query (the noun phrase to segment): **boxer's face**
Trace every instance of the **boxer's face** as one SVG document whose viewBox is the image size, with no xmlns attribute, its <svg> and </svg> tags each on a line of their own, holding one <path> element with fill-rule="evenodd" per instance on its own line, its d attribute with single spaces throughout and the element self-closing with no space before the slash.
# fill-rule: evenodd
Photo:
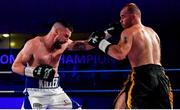
<svg viewBox="0 0 180 110">
<path fill-rule="evenodd" d="M 132 26 L 132 14 L 131 14 L 127 12 L 127 8 L 123 8 L 120 13 L 120 19 L 121 17 L 120 22 L 123 28 L 128 28 Z"/>
<path fill-rule="evenodd" d="M 62 44 L 66 43 L 69 39 L 72 33 L 69 29 L 60 24 L 58 28 L 56 28 L 55 33 L 55 35 L 54 42 L 58 42 L 57 41 L 61 44 Z"/>
</svg>

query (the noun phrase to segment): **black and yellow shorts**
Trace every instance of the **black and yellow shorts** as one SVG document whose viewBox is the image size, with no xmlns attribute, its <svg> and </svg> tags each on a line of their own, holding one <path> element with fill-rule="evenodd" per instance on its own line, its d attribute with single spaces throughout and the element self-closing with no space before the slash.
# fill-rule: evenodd
<svg viewBox="0 0 180 110">
<path fill-rule="evenodd" d="M 173 96 L 169 79 L 165 74 L 164 69 L 162 66 L 151 64 L 147 64 L 149 65 L 145 65 L 134 68 L 134 72 L 132 72 L 130 80 L 131 84 L 130 86 L 128 85 L 125 90 L 126 93 L 127 91 L 127 105 L 129 108 L 138 109 L 138 108 L 143 109 L 150 109 L 154 108 L 158 109 L 162 108 L 167 109 L 173 108 Z"/>
</svg>

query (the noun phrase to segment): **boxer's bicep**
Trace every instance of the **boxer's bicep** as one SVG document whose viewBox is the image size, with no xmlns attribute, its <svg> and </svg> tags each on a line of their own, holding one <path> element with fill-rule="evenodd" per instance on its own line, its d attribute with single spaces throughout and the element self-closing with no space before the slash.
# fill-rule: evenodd
<svg viewBox="0 0 180 110">
<path fill-rule="evenodd" d="M 121 51 L 124 55 L 125 56 L 127 56 L 131 48 L 132 44 L 132 37 L 126 35 L 122 35 L 121 38 L 120 43 L 119 41 L 118 45 Z"/>
<path fill-rule="evenodd" d="M 132 44 L 132 40 L 129 36 L 125 35 L 121 35 L 121 39 L 117 45 L 113 45 L 109 47 L 108 54 L 114 58 L 118 60 L 123 60 L 128 54 L 130 50 Z"/>
<path fill-rule="evenodd" d="M 20 56 L 19 56 L 21 60 L 21 63 L 25 65 L 28 61 L 29 63 L 30 58 L 31 60 L 33 49 L 33 47 L 31 43 L 27 42 L 22 50 L 21 49 Z"/>
<path fill-rule="evenodd" d="M 12 68 L 13 72 L 21 74 L 24 74 L 24 70 L 25 66 L 30 59 L 32 55 L 32 51 L 33 51 L 31 47 L 27 44 L 25 44 L 25 45 L 21 51 L 20 51 L 16 57 L 16 58 L 12 66 Z"/>
</svg>

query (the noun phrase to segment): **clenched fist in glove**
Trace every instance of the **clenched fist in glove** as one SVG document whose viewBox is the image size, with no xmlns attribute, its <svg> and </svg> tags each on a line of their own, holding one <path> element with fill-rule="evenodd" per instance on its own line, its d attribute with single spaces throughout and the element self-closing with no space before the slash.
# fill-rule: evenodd
<svg viewBox="0 0 180 110">
<path fill-rule="evenodd" d="M 55 74 L 55 70 L 53 69 L 54 68 L 48 65 L 42 64 L 44 65 L 40 65 L 35 68 L 30 67 L 26 67 L 25 70 L 25 76 L 28 76 L 40 79 L 42 80 L 51 81 L 53 80 Z"/>
<path fill-rule="evenodd" d="M 96 47 L 97 47 L 101 50 L 106 53 L 107 51 L 108 45 L 109 47 L 111 43 L 106 40 L 105 37 L 105 33 L 103 32 L 95 32 L 91 33 L 91 35 L 89 37 L 88 43 L 93 46 Z"/>
</svg>

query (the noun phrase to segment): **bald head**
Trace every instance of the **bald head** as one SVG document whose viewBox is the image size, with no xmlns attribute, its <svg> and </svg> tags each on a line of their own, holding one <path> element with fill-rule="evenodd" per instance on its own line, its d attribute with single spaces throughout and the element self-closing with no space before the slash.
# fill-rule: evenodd
<svg viewBox="0 0 180 110">
<path fill-rule="evenodd" d="M 129 14 L 135 14 L 141 18 L 141 12 L 138 6 L 134 3 L 130 3 L 126 5 L 122 8 L 125 9 L 126 9 Z"/>
</svg>

